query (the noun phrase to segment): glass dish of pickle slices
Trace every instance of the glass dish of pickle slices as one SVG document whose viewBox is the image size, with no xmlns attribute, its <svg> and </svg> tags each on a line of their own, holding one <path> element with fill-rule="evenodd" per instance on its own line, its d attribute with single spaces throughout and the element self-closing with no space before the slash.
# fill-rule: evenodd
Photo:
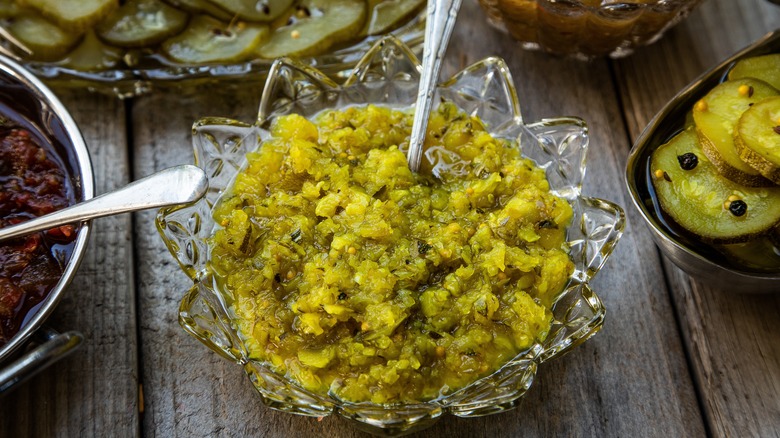
<svg viewBox="0 0 780 438">
<path fill-rule="evenodd" d="M 55 86 L 89 87 L 126 97 L 147 92 L 154 86 L 183 86 L 210 81 L 253 78 L 258 83 L 264 79 L 273 59 L 280 57 L 296 58 L 332 75 L 348 70 L 377 38 L 391 33 L 411 47 L 421 47 L 424 28 L 424 0 L 0 0 L 0 51 L 20 61 L 37 75 Z"/>
</svg>

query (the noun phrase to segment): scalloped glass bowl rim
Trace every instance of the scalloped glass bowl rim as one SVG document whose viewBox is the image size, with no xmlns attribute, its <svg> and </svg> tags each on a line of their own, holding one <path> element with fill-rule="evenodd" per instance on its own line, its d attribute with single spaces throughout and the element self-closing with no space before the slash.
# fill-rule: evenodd
<svg viewBox="0 0 780 438">
<path fill-rule="evenodd" d="M 582 270 L 575 272 L 566 290 L 559 296 L 561 300 L 567 291 L 576 291 L 593 312 L 592 318 L 546 348 L 538 343 L 512 360 L 494 373 L 442 398 L 416 404 L 406 404 L 387 406 L 364 403 L 353 404 L 331 398 L 329 411 L 319 415 L 337 411 L 347 416 L 342 410 L 346 407 L 370 407 L 390 410 L 411 408 L 417 406 L 448 408 L 446 400 L 463 393 L 498 374 L 511 363 L 523 357 L 533 369 L 525 369 L 531 375 L 526 383 L 530 385 L 536 365 L 559 355 L 589 338 L 601 327 L 605 312 L 602 302 L 590 288 L 588 282 L 600 269 L 613 250 L 625 227 L 624 213 L 620 207 L 608 201 L 581 196 L 579 189 L 584 172 L 584 154 L 587 148 L 587 128 L 582 120 L 575 118 L 546 119 L 529 125 L 522 124 L 517 96 L 506 64 L 500 58 L 488 58 L 465 69 L 440 85 L 441 91 L 456 83 L 458 79 L 475 71 L 480 67 L 491 67 L 498 71 L 507 88 L 505 97 L 512 113 L 511 118 L 513 126 L 530 134 L 539 143 L 539 137 L 530 130 L 555 128 L 561 125 L 577 127 L 586 138 L 585 145 L 580 147 L 581 160 L 580 171 L 570 196 L 570 202 L 576 202 L 583 209 L 580 213 L 585 215 L 585 208 L 592 208 L 611 217 L 607 224 L 609 231 L 602 244 L 597 248 L 595 257 L 583 263 Z M 259 130 L 274 116 L 271 104 L 275 88 L 272 84 L 272 78 L 279 76 L 281 71 L 286 68 L 294 69 L 324 82 L 325 86 L 335 92 L 340 92 L 361 82 L 362 73 L 372 65 L 373 55 L 392 46 L 399 49 L 405 57 L 413 63 L 418 73 L 421 65 L 413 53 L 395 38 L 386 37 L 375 44 L 358 64 L 344 84 L 339 86 L 311 67 L 285 59 L 276 61 L 270 72 L 263 94 L 257 120 L 252 124 L 224 118 L 204 118 L 193 124 L 193 144 L 201 130 L 208 132 L 208 126 Z M 195 283 L 182 301 L 180 312 L 180 322 L 185 330 L 224 357 L 245 365 L 252 363 L 264 366 L 248 359 L 244 351 L 236 358 L 236 352 L 216 344 L 198 328 L 189 306 L 201 296 L 201 287 L 214 294 L 224 308 L 224 302 L 210 284 L 208 272 L 188 266 L 177 256 L 178 244 L 165 236 L 166 219 L 182 208 L 161 210 L 157 220 L 158 229 L 170 251 Z M 203 168 L 209 164 L 202 161 L 196 148 L 196 163 Z M 524 394 L 523 389 L 510 405 L 495 409 L 502 410 L 512 406 Z M 209 227 L 209 225 L 200 224 L 199 227 Z M 287 380 L 289 384 L 296 385 L 293 381 Z"/>
</svg>

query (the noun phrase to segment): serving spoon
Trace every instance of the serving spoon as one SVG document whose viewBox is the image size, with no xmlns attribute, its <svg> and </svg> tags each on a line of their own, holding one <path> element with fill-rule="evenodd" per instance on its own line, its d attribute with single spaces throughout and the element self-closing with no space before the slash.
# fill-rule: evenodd
<svg viewBox="0 0 780 438">
<path fill-rule="evenodd" d="M 422 155 L 422 149 L 432 105 L 433 98 L 441 67 L 462 0 L 428 0 L 424 46 L 423 51 L 422 69 L 419 86 L 407 158 L 409 168 L 414 172 L 418 172 Z"/>
<path fill-rule="evenodd" d="M 22 223 L 0 229 L 0 241 L 22 236 L 67 224 L 71 224 L 96 218 L 153 208 L 157 208 L 194 202 L 202 197 L 208 189 L 208 180 L 204 171 L 195 165 L 182 165 L 163 170 L 129 184 L 119 189 L 79 203 L 46 215 L 38 217 Z"/>
</svg>

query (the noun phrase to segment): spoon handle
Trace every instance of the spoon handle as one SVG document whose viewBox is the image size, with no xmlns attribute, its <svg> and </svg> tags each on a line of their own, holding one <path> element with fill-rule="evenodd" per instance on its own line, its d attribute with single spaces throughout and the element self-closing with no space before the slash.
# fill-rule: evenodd
<svg viewBox="0 0 780 438">
<path fill-rule="evenodd" d="M 46 230 L 60 225 L 74 223 L 101 217 L 146 209 L 194 202 L 205 194 L 209 183 L 203 170 L 193 165 L 183 165 L 166 169 L 134 182 L 115 191 L 107 193 L 64 209 L 12 226 L 0 229 L 0 241 L 29 234 L 34 232 Z"/>
<path fill-rule="evenodd" d="M 419 169 L 423 145 L 434 94 L 441 66 L 462 0 L 428 0 L 424 46 L 423 51 L 422 69 L 407 159 L 410 169 L 416 173 Z"/>
</svg>

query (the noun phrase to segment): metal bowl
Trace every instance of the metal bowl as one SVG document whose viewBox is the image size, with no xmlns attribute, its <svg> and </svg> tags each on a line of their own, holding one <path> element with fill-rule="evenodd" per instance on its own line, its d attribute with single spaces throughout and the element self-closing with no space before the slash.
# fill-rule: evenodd
<svg viewBox="0 0 780 438">
<path fill-rule="evenodd" d="M 75 202 L 93 198 L 94 182 L 90 157 L 81 133 L 68 112 L 54 94 L 35 77 L 14 61 L 0 54 L 0 114 L 35 132 L 45 139 L 62 161 L 74 192 Z M 27 317 L 20 330 L 0 350 L 0 363 L 6 366 L 0 370 L 0 394 L 35 371 L 40 370 L 42 365 L 49 364 L 80 343 L 81 335 L 74 332 L 59 334 L 48 329 L 40 331 L 45 321 L 59 302 L 66 287 L 71 281 L 86 250 L 90 228 L 89 223 L 81 223 L 71 253 L 66 260 L 61 278 L 48 295 Z M 21 357 L 17 357 L 18 351 L 37 333 L 43 344 Z"/>
<path fill-rule="evenodd" d="M 682 129 L 687 113 L 696 101 L 703 97 L 711 88 L 723 81 L 732 65 L 742 58 L 780 52 L 780 29 L 770 33 L 703 74 L 678 93 L 653 119 L 638 138 L 629 155 L 626 173 L 626 183 L 633 202 L 650 229 L 652 237 L 663 253 L 675 264 L 691 276 L 717 288 L 723 288 L 726 284 L 730 290 L 741 292 L 780 292 L 780 266 L 773 270 L 755 270 L 738 264 L 706 245 L 693 239 L 670 231 L 663 223 L 664 219 L 657 214 L 649 188 L 651 184 L 647 163 L 651 155 L 657 148 Z"/>
</svg>

